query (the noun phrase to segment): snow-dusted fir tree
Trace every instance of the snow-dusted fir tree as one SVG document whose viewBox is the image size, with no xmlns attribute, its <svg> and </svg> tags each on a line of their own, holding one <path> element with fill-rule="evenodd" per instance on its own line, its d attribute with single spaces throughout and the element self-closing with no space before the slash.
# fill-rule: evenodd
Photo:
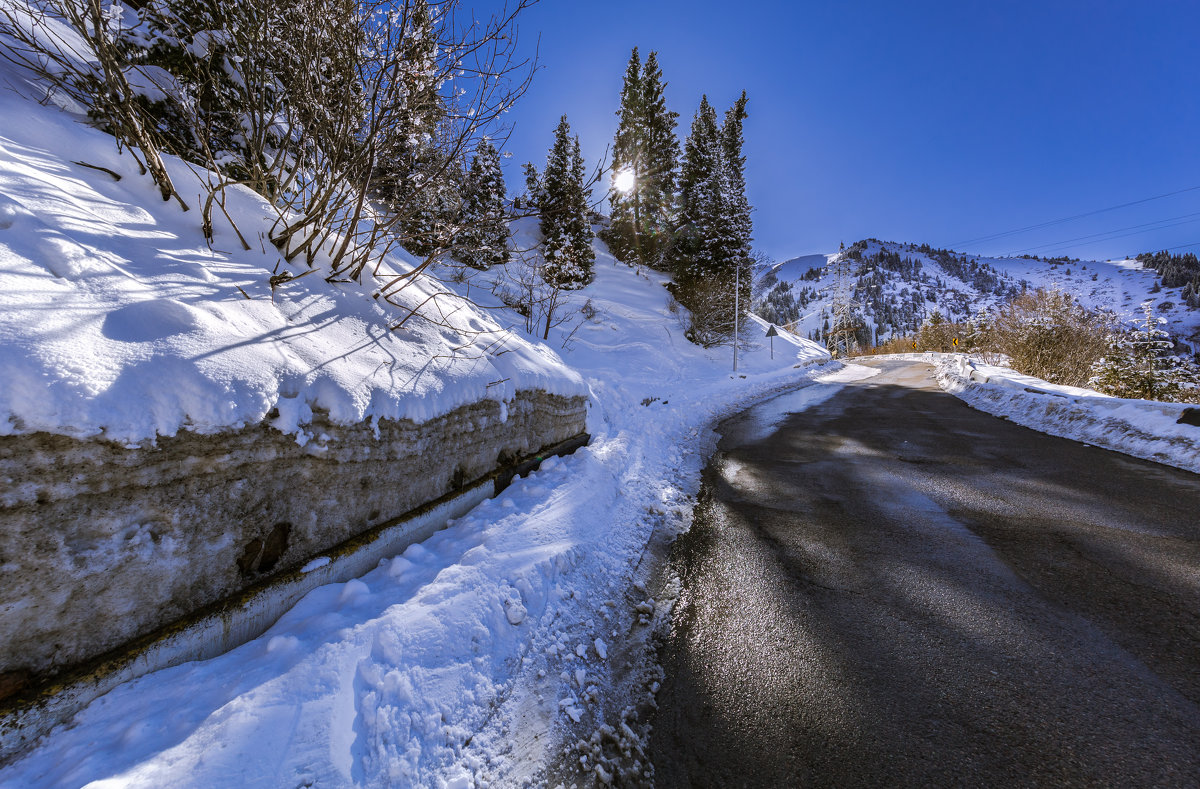
<svg viewBox="0 0 1200 789">
<path fill-rule="evenodd" d="M 663 255 L 670 242 L 674 216 L 679 144 L 675 134 L 677 114 L 667 109 L 665 99 L 665 84 L 655 51 L 651 52 L 643 68 L 635 47 L 625 74 L 618 117 L 619 123 L 613 147 L 612 188 L 610 199 L 612 207 L 612 226 L 604 236 L 613 252 L 622 260 L 663 267 Z"/>
<path fill-rule="evenodd" d="M 503 265 L 509 261 L 507 209 L 505 203 L 507 195 L 497 149 L 485 138 L 479 142 L 470 168 L 464 181 L 461 226 L 455 245 L 456 257 L 462 262 L 477 268 L 487 268 L 492 265 Z"/>
<path fill-rule="evenodd" d="M 591 282 L 594 259 L 593 234 L 589 216 L 589 192 L 584 183 L 584 166 L 578 137 L 573 137 L 565 114 L 556 129 L 554 144 L 550 150 L 544 172 L 540 178 L 534 177 L 531 190 L 537 194 L 535 202 L 541 218 L 540 224 L 543 235 L 543 255 L 545 262 L 542 275 L 547 283 L 565 289 L 581 288 Z M 530 167 L 527 171 L 527 181 L 534 172 Z"/>
<path fill-rule="evenodd" d="M 641 206 L 640 202 L 639 177 L 643 159 L 644 136 L 642 102 L 642 67 L 639 52 L 636 46 L 632 51 L 623 82 L 619 107 L 617 111 L 618 125 L 613 146 L 611 203 L 611 221 L 609 229 L 604 233 L 604 238 L 610 249 L 618 259 L 631 262 L 638 261 L 638 238 Z"/>
<path fill-rule="evenodd" d="M 642 201 L 641 249 L 643 262 L 656 267 L 665 268 L 664 257 L 670 243 L 675 220 L 677 176 L 679 164 L 680 148 L 676 132 L 678 114 L 667 108 L 665 98 L 666 84 L 657 60 L 657 52 L 651 52 L 646 62 L 642 77 L 642 104 L 644 116 L 645 153 L 640 184 L 640 197 Z"/>
<path fill-rule="evenodd" d="M 463 165 L 444 137 L 448 135 L 446 101 L 441 91 L 443 75 L 438 66 L 438 34 L 434 12 L 428 0 L 409 0 L 404 4 L 405 18 L 397 21 L 405 26 L 402 56 L 397 60 L 404 68 L 393 77 L 402 84 L 402 106 L 393 110 L 394 117 L 380 143 L 379 164 L 373 179 L 375 191 L 396 215 L 396 228 L 406 248 L 414 254 L 427 256 L 450 247 L 460 218 Z"/>
<path fill-rule="evenodd" d="M 749 306 L 752 261 L 749 252 L 749 207 L 745 200 L 741 140 L 741 122 L 744 117 L 744 96 L 730 111 L 723 126 L 718 125 L 715 111 L 704 96 L 685 144 L 680 174 L 678 228 L 672 254 L 678 299 L 693 312 L 693 339 L 706 343 L 732 330 L 735 282 L 741 283 L 740 299 Z M 703 312 L 696 309 L 705 304 Z"/>
<path fill-rule="evenodd" d="M 745 192 L 745 165 L 743 127 L 746 117 L 747 94 L 744 90 L 740 97 L 726 113 L 721 132 L 726 164 L 729 172 L 729 186 L 730 192 L 728 200 L 729 219 L 736 233 L 741 257 L 739 265 L 750 266 L 752 234 L 751 208 Z"/>
<path fill-rule="evenodd" d="M 992 343 L 993 320 L 986 308 L 981 308 L 977 313 L 968 323 L 966 329 L 966 335 L 964 339 L 964 350 L 971 352 L 977 352 L 989 350 Z"/>
<path fill-rule="evenodd" d="M 1089 383 L 1098 390 L 1118 397 L 1161 400 L 1194 399 L 1200 392 L 1200 370 L 1194 362 L 1174 354 L 1169 333 L 1159 327 L 1166 321 L 1155 314 L 1152 299 L 1142 303 L 1143 319 L 1132 331 L 1113 333 L 1108 354 L 1095 365 L 1094 374 Z"/>
<path fill-rule="evenodd" d="M 680 204 L 678 240 L 673 256 L 677 284 L 685 291 L 694 285 L 721 273 L 732 256 L 737 242 L 728 219 L 729 212 L 728 201 L 729 185 L 727 168 L 715 111 L 704 96 L 693 120 L 690 134 L 685 143 L 680 179 Z"/>
</svg>

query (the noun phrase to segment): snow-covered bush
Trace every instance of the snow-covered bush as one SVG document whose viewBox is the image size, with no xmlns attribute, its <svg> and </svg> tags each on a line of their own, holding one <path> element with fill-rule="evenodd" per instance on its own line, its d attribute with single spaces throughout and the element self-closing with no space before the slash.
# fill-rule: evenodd
<svg viewBox="0 0 1200 789">
<path fill-rule="evenodd" d="M 1056 288 L 1048 289 L 1039 288 L 1025 293 L 1000 308 L 995 316 L 992 331 L 995 351 L 1008 357 L 1013 368 L 1021 372 L 1053 383 L 1074 386 L 1085 386 L 1092 375 L 1093 365 L 1107 353 L 1109 336 L 1114 325 L 1113 316 L 1088 310 L 1068 294 Z"/>
</svg>

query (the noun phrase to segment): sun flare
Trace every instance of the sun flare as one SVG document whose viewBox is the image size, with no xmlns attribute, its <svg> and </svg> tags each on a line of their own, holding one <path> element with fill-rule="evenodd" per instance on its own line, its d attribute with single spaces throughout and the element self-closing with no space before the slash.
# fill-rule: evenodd
<svg viewBox="0 0 1200 789">
<path fill-rule="evenodd" d="M 636 184 L 636 177 L 633 170 L 623 169 L 614 176 L 613 183 L 613 187 L 618 191 L 624 193 L 628 193 L 632 191 Z"/>
</svg>

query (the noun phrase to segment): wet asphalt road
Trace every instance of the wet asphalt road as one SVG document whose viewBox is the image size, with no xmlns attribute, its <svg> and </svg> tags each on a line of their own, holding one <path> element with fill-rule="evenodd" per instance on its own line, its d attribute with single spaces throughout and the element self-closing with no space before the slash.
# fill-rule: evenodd
<svg viewBox="0 0 1200 789">
<path fill-rule="evenodd" d="M 726 423 L 692 531 L 677 542 L 674 560 L 684 582 L 670 636 L 660 655 L 666 673 L 651 741 L 657 786 L 1200 786 L 1200 476 L 1038 433 L 971 409 L 938 389 L 924 363 L 872 362 L 884 372 L 789 418 L 765 440 L 738 440 L 738 422 Z"/>
</svg>

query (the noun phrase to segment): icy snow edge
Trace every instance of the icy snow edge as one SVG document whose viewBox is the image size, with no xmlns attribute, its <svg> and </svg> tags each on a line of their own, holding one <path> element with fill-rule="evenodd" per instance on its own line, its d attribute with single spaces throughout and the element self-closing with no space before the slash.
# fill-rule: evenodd
<svg viewBox="0 0 1200 789">
<path fill-rule="evenodd" d="M 1200 427 L 1179 423 L 1184 411 L 1191 407 L 1186 404 L 1115 398 L 1089 390 L 1055 385 L 1008 369 L 984 364 L 962 355 L 931 355 L 927 358 L 935 363 L 937 379 L 942 388 L 975 408 L 1042 432 L 1086 443 L 1194 472 L 1200 474 Z"/>
</svg>

